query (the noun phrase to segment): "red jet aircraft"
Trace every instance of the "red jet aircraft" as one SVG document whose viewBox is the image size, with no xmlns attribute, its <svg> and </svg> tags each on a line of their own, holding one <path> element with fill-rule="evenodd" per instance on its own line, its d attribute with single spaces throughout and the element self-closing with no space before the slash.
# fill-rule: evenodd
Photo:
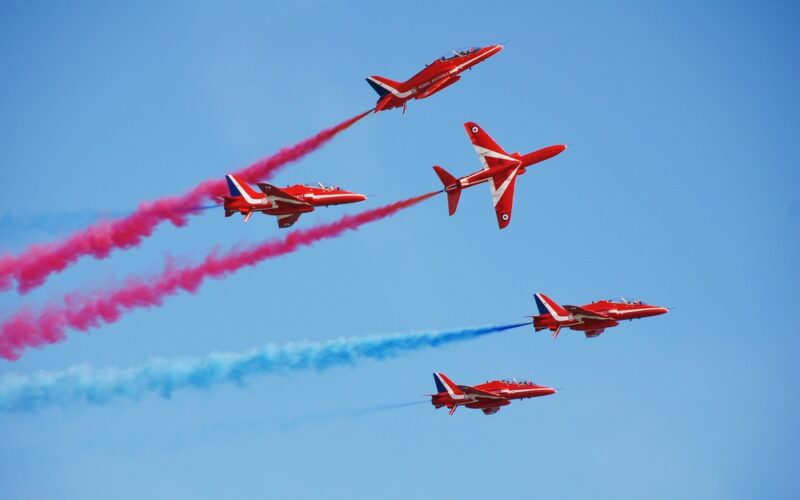
<svg viewBox="0 0 800 500">
<path fill-rule="evenodd" d="M 369 84 L 380 96 L 375 107 L 374 112 L 401 107 L 405 113 L 407 102 L 412 99 L 424 99 L 457 82 L 460 78 L 459 74 L 503 50 L 503 45 L 492 45 L 485 47 L 476 47 L 452 51 L 452 55 L 446 55 L 434 61 L 408 80 L 404 82 L 398 82 L 379 76 L 371 76 L 366 79 Z"/>
<path fill-rule="evenodd" d="M 664 314 L 668 312 L 668 308 L 646 304 L 641 301 L 627 300 L 623 298 L 618 302 L 610 300 L 602 300 L 581 306 L 566 305 L 561 306 L 542 293 L 538 293 L 534 295 L 540 315 L 533 317 L 533 324 L 536 332 L 547 329 L 552 331 L 554 340 L 558 335 L 562 327 L 584 332 L 587 338 L 595 337 L 603 333 L 605 329 L 619 325 L 619 321 L 636 319 Z"/>
<path fill-rule="evenodd" d="M 516 177 L 525 173 L 527 167 L 558 155 L 566 149 L 567 145 L 554 145 L 523 155 L 516 153 L 508 154 L 482 129 L 475 122 L 466 122 L 464 126 L 483 165 L 482 170 L 457 179 L 439 166 L 433 167 L 440 179 L 448 196 L 449 213 L 452 217 L 456 210 L 462 189 L 489 181 L 490 187 L 499 227 L 503 230 L 510 223 Z"/>
<path fill-rule="evenodd" d="M 244 216 L 244 222 L 248 221 L 254 212 L 260 212 L 269 215 L 276 215 L 279 228 L 287 228 L 293 225 L 299 218 L 302 213 L 311 212 L 316 207 L 360 202 L 366 199 L 366 195 L 346 191 L 336 187 L 329 187 L 321 184 L 317 186 L 295 185 L 280 189 L 270 184 L 262 183 L 256 184 L 262 192 L 257 192 L 244 182 L 232 175 L 226 175 L 230 196 L 223 196 L 225 216 L 229 217 L 238 212 Z"/>
<path fill-rule="evenodd" d="M 458 406 L 480 409 L 487 415 L 497 413 L 501 407 L 510 404 L 510 400 L 550 395 L 556 393 L 555 389 L 535 384 L 529 381 L 512 379 L 508 380 L 494 380 L 474 386 L 457 385 L 444 374 L 437 372 L 433 374 L 438 394 L 431 394 L 431 403 L 435 408 L 448 407 L 450 416 L 454 413 Z"/>
</svg>

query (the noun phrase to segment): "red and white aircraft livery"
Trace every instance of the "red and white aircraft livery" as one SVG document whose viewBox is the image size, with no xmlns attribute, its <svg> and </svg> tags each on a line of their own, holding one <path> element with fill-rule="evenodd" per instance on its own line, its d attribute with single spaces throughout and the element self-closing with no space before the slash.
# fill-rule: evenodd
<svg viewBox="0 0 800 500">
<path fill-rule="evenodd" d="M 567 145 L 554 145 L 523 155 L 519 153 L 507 153 L 479 126 L 473 122 L 466 122 L 464 126 L 483 166 L 482 170 L 457 179 L 439 166 L 433 167 L 440 179 L 448 196 L 449 213 L 452 217 L 456 210 L 462 189 L 486 182 L 489 183 L 499 227 L 503 230 L 510 223 L 513 201 L 515 183 L 517 176 L 525 173 L 527 167 L 556 156 L 566 149 Z"/>
<path fill-rule="evenodd" d="M 481 409 L 486 416 L 497 413 L 501 407 L 510 404 L 511 400 L 550 395 L 556 393 L 555 389 L 535 384 L 529 381 L 512 379 L 508 380 L 494 380 L 474 386 L 457 385 L 444 374 L 437 372 L 433 374 L 438 394 L 431 394 L 431 403 L 436 409 L 444 407 L 450 408 L 449 415 L 453 414 L 459 405 L 469 408 Z"/>
<path fill-rule="evenodd" d="M 540 314 L 533 317 L 533 324 L 536 332 L 547 329 L 552 331 L 554 340 L 558 335 L 562 327 L 584 332 L 587 338 L 595 337 L 603 333 L 606 328 L 618 326 L 620 321 L 660 315 L 668 312 L 668 308 L 659 306 L 645 304 L 641 301 L 626 300 L 622 298 L 617 302 L 610 300 L 602 300 L 581 306 L 567 305 L 561 306 L 542 293 L 535 293 L 534 297 Z"/>
<path fill-rule="evenodd" d="M 460 78 L 459 74 L 503 50 L 503 45 L 493 45 L 485 47 L 476 47 L 457 50 L 434 61 L 405 82 L 398 82 L 379 76 L 372 76 L 365 79 L 380 96 L 375 107 L 374 112 L 400 107 L 406 110 L 407 101 L 414 99 L 424 99 L 457 82 Z"/>
<path fill-rule="evenodd" d="M 289 186 L 282 189 L 266 183 L 257 183 L 260 193 L 233 175 L 226 175 L 230 196 L 223 196 L 225 216 L 229 217 L 235 213 L 241 213 L 244 217 L 244 222 L 248 221 L 254 212 L 277 216 L 277 220 L 279 228 L 287 228 L 293 225 L 299 218 L 302 213 L 314 211 L 315 207 L 352 203 L 364 201 L 367 197 L 362 194 L 346 191 L 336 187 L 325 186 L 321 183 L 316 186 L 300 185 Z"/>
</svg>

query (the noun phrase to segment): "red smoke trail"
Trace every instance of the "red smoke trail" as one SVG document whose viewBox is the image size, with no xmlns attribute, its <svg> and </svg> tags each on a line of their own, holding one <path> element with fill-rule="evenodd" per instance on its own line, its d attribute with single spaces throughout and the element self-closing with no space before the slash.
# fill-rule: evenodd
<svg viewBox="0 0 800 500">
<path fill-rule="evenodd" d="M 125 312 L 139 308 L 148 308 L 161 305 L 164 298 L 183 290 L 194 293 L 206 278 L 221 278 L 246 266 L 252 266 L 264 260 L 284 255 L 321 240 L 337 237 L 347 230 L 354 230 L 365 224 L 382 219 L 433 196 L 439 192 L 433 192 L 374 209 L 343 217 L 337 221 L 305 229 L 292 231 L 282 238 L 265 242 L 257 246 L 241 249 L 233 249 L 223 254 L 212 252 L 199 264 L 192 266 L 177 266 L 169 261 L 165 270 L 158 276 L 148 279 L 130 278 L 120 288 L 108 290 L 98 290 L 88 293 L 75 292 L 63 298 L 63 305 L 52 305 L 37 313 L 26 309 L 15 314 L 0 326 L 0 357 L 11 360 L 17 359 L 26 348 L 61 342 L 65 337 L 65 329 L 70 328 L 85 331 L 104 323 L 115 323 Z"/>
<path fill-rule="evenodd" d="M 33 245 L 17 256 L 7 255 L 0 257 L 0 291 L 10 288 L 15 279 L 19 293 L 25 293 L 43 284 L 49 275 L 61 271 L 82 257 L 88 255 L 98 259 L 106 258 L 113 249 L 127 249 L 139 245 L 143 239 L 150 236 L 158 225 L 168 220 L 178 227 L 184 226 L 189 216 L 195 213 L 186 209 L 208 199 L 226 193 L 225 182 L 220 175 L 220 179 L 205 181 L 183 195 L 162 198 L 151 202 L 142 203 L 135 212 L 123 218 L 102 220 L 57 242 Z M 370 110 L 349 119 L 293 146 L 282 149 L 275 154 L 237 172 L 245 180 L 262 180 L 288 163 L 299 159 L 318 148 L 371 112 Z"/>
</svg>

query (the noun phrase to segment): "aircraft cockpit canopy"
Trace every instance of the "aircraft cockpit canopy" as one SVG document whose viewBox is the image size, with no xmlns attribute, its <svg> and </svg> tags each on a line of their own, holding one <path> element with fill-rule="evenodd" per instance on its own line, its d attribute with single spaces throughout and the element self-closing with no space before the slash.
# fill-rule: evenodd
<svg viewBox="0 0 800 500">
<path fill-rule="evenodd" d="M 339 187 L 330 185 L 330 186 L 326 185 L 321 182 L 316 182 L 318 183 L 310 184 L 304 184 L 305 188 L 306 187 L 317 189 L 321 189 L 325 191 L 339 191 L 342 189 Z"/>
<path fill-rule="evenodd" d="M 523 379 L 509 378 L 511 379 L 506 379 L 498 380 L 501 382 L 510 384 L 527 385 L 534 385 L 532 381 L 524 379 Z"/>
<path fill-rule="evenodd" d="M 453 50 L 450 54 L 446 54 L 439 59 L 440 61 L 444 61 L 458 57 L 460 57 L 475 53 L 481 48 L 477 47 L 471 47 L 469 48 L 465 48 Z"/>
</svg>

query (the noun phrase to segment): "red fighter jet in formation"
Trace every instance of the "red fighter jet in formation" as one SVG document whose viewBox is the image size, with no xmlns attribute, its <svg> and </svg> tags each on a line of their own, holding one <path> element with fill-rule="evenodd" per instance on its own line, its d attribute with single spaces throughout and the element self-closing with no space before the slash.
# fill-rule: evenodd
<svg viewBox="0 0 800 500">
<path fill-rule="evenodd" d="M 365 79 L 380 96 L 373 112 L 402 107 L 405 114 L 407 102 L 412 99 L 423 99 L 432 95 L 460 80 L 460 73 L 496 54 L 503 49 L 503 45 L 492 45 L 485 47 L 475 47 L 466 49 L 454 50 L 451 55 L 446 55 L 434 61 L 408 80 L 404 82 L 398 82 L 379 76 L 372 76 Z"/>
<path fill-rule="evenodd" d="M 488 181 L 490 187 L 499 227 L 503 230 L 510 223 L 513 201 L 515 183 L 517 176 L 525 173 L 527 167 L 556 156 L 566 149 L 567 145 L 554 145 L 523 155 L 516 153 L 507 153 L 479 126 L 473 122 L 463 124 L 483 166 L 482 170 L 457 179 L 439 166 L 433 167 L 440 179 L 448 196 L 449 213 L 452 217 L 456 210 L 462 189 Z"/>
<path fill-rule="evenodd" d="M 295 185 L 280 189 L 270 184 L 262 183 L 256 184 L 262 192 L 257 192 L 244 182 L 232 175 L 226 175 L 230 196 L 223 196 L 225 216 L 229 217 L 235 213 L 241 213 L 244 217 L 244 222 L 248 221 L 254 212 L 277 216 L 277 220 L 279 228 L 287 228 L 293 225 L 299 218 L 302 213 L 314 211 L 315 207 L 352 203 L 364 201 L 367 197 L 362 194 L 346 191 L 336 187 L 323 186 L 320 182 L 317 186 Z"/>
<path fill-rule="evenodd" d="M 533 324 L 536 332 L 547 329 L 552 331 L 554 340 L 558 335 L 562 327 L 584 332 L 587 338 L 595 337 L 603 333 L 605 329 L 619 325 L 619 321 L 636 319 L 664 314 L 668 312 L 668 308 L 659 306 L 645 304 L 641 301 L 635 301 L 622 299 L 618 302 L 610 300 L 602 300 L 581 306 L 566 305 L 561 306 L 542 293 L 538 293 L 534 295 L 540 315 L 533 317 Z"/>
<path fill-rule="evenodd" d="M 510 400 L 550 395 L 556 393 L 555 389 L 535 384 L 529 381 L 512 379 L 508 380 L 494 380 L 474 386 L 457 385 L 444 374 L 438 372 L 433 374 L 438 394 L 431 394 L 431 403 L 437 409 L 445 406 L 450 409 L 449 414 L 452 415 L 460 405 L 468 408 L 481 409 L 486 416 L 497 413 L 501 407 L 510 404 Z"/>
</svg>

